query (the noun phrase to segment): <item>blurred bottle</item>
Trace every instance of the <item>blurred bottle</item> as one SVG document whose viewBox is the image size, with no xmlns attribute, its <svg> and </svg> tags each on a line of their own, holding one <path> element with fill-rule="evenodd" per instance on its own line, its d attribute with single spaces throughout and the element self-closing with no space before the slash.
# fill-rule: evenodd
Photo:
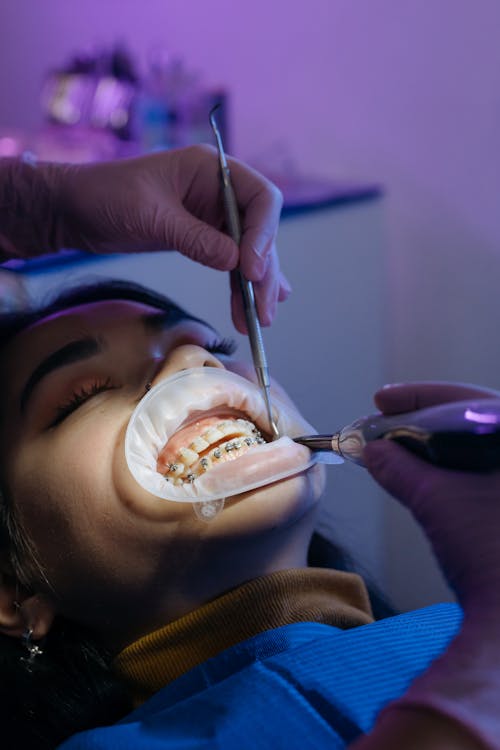
<svg viewBox="0 0 500 750">
<path fill-rule="evenodd" d="M 91 56 L 83 53 L 74 56 L 65 66 L 51 71 L 47 74 L 42 87 L 41 97 L 42 109 L 48 121 L 58 125 L 71 126 L 87 124 L 96 85 L 95 67 L 95 59 Z"/>
<path fill-rule="evenodd" d="M 228 129 L 227 94 L 225 90 L 206 87 L 197 72 L 188 69 L 183 60 L 171 55 L 163 46 L 152 50 L 144 81 L 139 80 L 135 62 L 123 44 L 118 44 L 112 49 L 75 54 L 65 65 L 47 74 L 42 91 L 42 107 L 47 122 L 33 141 L 33 150 L 40 159 L 59 161 L 82 162 L 117 158 L 160 149 L 179 148 L 198 143 L 215 143 L 209 120 L 210 110 L 219 103 L 218 122 L 226 150 L 230 150 Z"/>
<path fill-rule="evenodd" d="M 96 84 L 90 107 L 89 120 L 92 127 L 107 129 L 122 140 L 133 140 L 133 110 L 138 91 L 139 81 L 131 57 L 123 45 L 119 45 L 110 53 L 103 52 L 96 60 L 96 66 L 95 76 Z"/>
<path fill-rule="evenodd" d="M 227 121 L 226 92 L 222 90 L 211 90 L 204 87 L 199 74 L 188 70 L 181 58 L 171 56 L 165 48 L 157 48 L 151 52 L 149 67 L 142 89 L 137 110 L 138 131 L 142 150 L 149 151 L 167 148 L 180 148 L 194 143 L 213 142 L 213 135 L 209 122 L 209 111 L 217 102 L 221 105 L 218 118 L 225 144 L 227 141 Z"/>
<path fill-rule="evenodd" d="M 76 54 L 62 67 L 49 72 L 42 87 L 41 102 L 46 124 L 35 138 L 35 150 L 39 158 L 58 161 L 83 162 L 93 160 L 110 159 L 126 155 L 133 155 L 133 149 L 127 148 L 133 141 L 134 108 L 139 88 L 139 81 L 132 58 L 123 45 L 119 44 L 111 50 Z"/>
</svg>

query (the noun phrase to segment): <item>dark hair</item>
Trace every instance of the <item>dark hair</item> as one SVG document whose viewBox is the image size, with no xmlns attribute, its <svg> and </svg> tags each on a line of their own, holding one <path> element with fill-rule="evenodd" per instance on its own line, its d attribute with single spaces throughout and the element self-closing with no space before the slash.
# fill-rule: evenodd
<svg viewBox="0 0 500 750">
<path fill-rule="evenodd" d="M 111 656 L 84 628 L 58 617 L 42 645 L 43 654 L 34 659 L 32 666 L 22 661 L 27 655 L 21 643 L 5 635 L 0 636 L 0 660 L 2 677 L 0 691 L 0 712 L 2 731 L 2 749 L 10 750 L 51 750 L 78 731 L 113 723 L 128 713 L 133 706 L 125 686 L 114 674 L 111 665 Z"/>
<path fill-rule="evenodd" d="M 86 629 L 59 616 L 42 646 L 44 654 L 35 660 L 29 669 L 24 659 L 27 653 L 21 642 L 6 635 L 0 635 L 0 662 L 2 678 L 0 684 L 0 724 L 2 728 L 2 747 L 6 750 L 47 750 L 57 747 L 62 741 L 76 732 L 116 721 L 132 709 L 132 701 L 123 683 L 112 671 L 112 655 Z M 187 317 L 196 320 L 170 299 L 134 283 L 107 280 L 100 283 L 81 286 L 65 291 L 43 305 L 15 313 L 10 312 L 0 316 L 0 350 L 18 333 L 45 317 L 77 305 L 116 299 L 136 301 L 170 312 L 173 322 Z M 7 493 L 1 492 L 0 497 L 0 553 L 22 585 L 29 587 L 32 574 L 44 574 L 35 552 Z"/>
<path fill-rule="evenodd" d="M 185 318 L 203 323 L 200 319 L 192 315 L 168 297 L 133 282 L 118 280 L 105 280 L 95 283 L 89 283 L 65 290 L 43 304 L 19 311 L 0 314 L 0 347 L 4 346 L 11 338 L 29 326 L 46 317 L 75 306 L 103 301 L 118 300 L 125 300 L 137 302 L 170 312 L 172 317 L 172 323 Z"/>
<path fill-rule="evenodd" d="M 11 637 L 0 635 L 0 660 L 2 679 L 0 683 L 0 724 L 2 728 L 2 749 L 9 750 L 51 750 L 76 732 L 112 723 L 126 715 L 132 708 L 131 699 L 123 682 L 114 674 L 111 655 L 86 628 L 59 616 L 42 645 L 44 655 L 34 660 L 30 670 L 22 659 L 26 654 L 23 645 Z M 0 350 L 18 333 L 28 326 L 47 316 L 77 305 L 115 299 L 136 301 L 171 312 L 172 321 L 188 318 L 197 320 L 168 298 L 131 282 L 105 281 L 65 291 L 43 306 L 22 312 L 0 315 Z M 31 576 L 44 573 L 8 494 L 0 492 L 0 552 L 20 582 L 29 588 Z M 355 571 L 352 561 L 342 549 L 316 533 L 310 542 L 309 565 Z M 376 618 L 395 613 L 374 588 L 368 588 Z"/>
</svg>

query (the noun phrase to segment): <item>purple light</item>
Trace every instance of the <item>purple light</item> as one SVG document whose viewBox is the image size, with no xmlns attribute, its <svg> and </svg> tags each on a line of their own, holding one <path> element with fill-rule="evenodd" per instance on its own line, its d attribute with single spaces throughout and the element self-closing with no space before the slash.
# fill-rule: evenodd
<svg viewBox="0 0 500 750">
<path fill-rule="evenodd" d="M 7 157 L 16 156 L 20 151 L 20 145 L 16 139 L 8 136 L 0 137 L 0 157 Z"/>
<path fill-rule="evenodd" d="M 494 424 L 498 423 L 498 416 L 494 414 L 489 413 L 481 413 L 474 411 L 471 409 L 466 409 L 465 414 L 465 419 L 476 422 L 484 424 Z"/>
</svg>

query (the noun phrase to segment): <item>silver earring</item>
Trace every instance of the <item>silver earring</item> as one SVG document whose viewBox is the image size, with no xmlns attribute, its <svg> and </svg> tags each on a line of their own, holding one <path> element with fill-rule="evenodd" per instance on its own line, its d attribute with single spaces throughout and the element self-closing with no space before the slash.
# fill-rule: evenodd
<svg viewBox="0 0 500 750">
<path fill-rule="evenodd" d="M 37 657 L 43 654 L 43 650 L 32 641 L 33 628 L 27 628 L 22 635 L 21 639 L 24 646 L 28 653 L 28 657 L 21 657 L 19 661 L 23 662 L 30 671 L 36 658 Z"/>
</svg>

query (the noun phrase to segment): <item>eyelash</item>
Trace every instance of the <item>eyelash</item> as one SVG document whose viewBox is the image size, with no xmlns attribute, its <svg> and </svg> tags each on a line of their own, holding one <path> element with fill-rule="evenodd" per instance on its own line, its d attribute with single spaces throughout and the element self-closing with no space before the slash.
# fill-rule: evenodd
<svg viewBox="0 0 500 750">
<path fill-rule="evenodd" d="M 96 380 L 89 385 L 81 388 L 73 393 L 67 402 L 56 407 L 56 417 L 50 426 L 55 427 L 80 406 L 94 396 L 102 392 L 115 388 L 110 377 L 103 380 Z M 212 354 L 230 356 L 237 350 L 237 343 L 234 339 L 228 338 L 222 338 L 217 340 L 212 344 L 205 344 L 204 348 Z"/>
<path fill-rule="evenodd" d="M 110 377 L 103 380 L 96 380 L 87 386 L 83 386 L 74 392 L 66 403 L 62 404 L 56 408 L 56 417 L 50 426 L 55 427 L 80 406 L 88 400 L 99 393 L 109 390 L 113 390 L 114 386 Z"/>
<path fill-rule="evenodd" d="M 206 344 L 205 343 L 204 348 L 212 354 L 217 355 L 217 354 L 222 355 L 230 356 L 236 352 L 237 348 L 237 343 L 235 339 L 229 338 L 224 337 L 216 340 L 212 345 Z"/>
</svg>

